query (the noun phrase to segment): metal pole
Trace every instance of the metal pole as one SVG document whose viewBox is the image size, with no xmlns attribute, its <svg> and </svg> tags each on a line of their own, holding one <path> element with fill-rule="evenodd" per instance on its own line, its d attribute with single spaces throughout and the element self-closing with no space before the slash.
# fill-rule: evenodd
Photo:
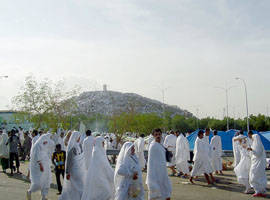
<svg viewBox="0 0 270 200">
<path fill-rule="evenodd" d="M 228 89 L 226 89 L 226 97 L 227 111 L 227 131 L 229 131 L 229 114 L 228 109 L 229 111 L 228 100 Z"/>
<path fill-rule="evenodd" d="M 163 131 L 165 134 L 166 129 L 165 131 L 166 128 L 165 127 L 165 91 L 166 90 L 162 89 L 162 93 L 163 103 Z"/>
<path fill-rule="evenodd" d="M 249 133 L 249 113 L 248 102 L 247 87 L 245 80 L 243 80 L 245 87 L 246 102 L 246 106 L 247 118 L 247 130 Z"/>
<path fill-rule="evenodd" d="M 247 86 L 245 80 L 241 78 L 236 78 L 236 80 L 241 80 L 243 82 L 245 90 L 246 103 L 246 107 L 247 121 L 247 130 L 249 133 L 250 128 L 249 130 L 249 114 L 248 101 Z"/>
<path fill-rule="evenodd" d="M 217 88 L 224 90 L 226 94 L 226 110 L 227 110 L 226 114 L 227 116 L 226 115 L 227 121 L 227 131 L 230 129 L 229 124 L 229 107 L 228 98 L 228 94 L 229 90 L 233 88 L 234 87 L 236 86 L 232 86 L 228 88 L 218 87 L 214 87 Z M 224 112 L 224 119 L 225 117 L 225 110 Z"/>
</svg>

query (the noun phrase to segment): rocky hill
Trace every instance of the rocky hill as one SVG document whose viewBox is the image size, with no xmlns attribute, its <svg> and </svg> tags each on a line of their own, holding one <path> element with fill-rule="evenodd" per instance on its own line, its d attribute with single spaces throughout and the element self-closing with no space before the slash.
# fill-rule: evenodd
<svg viewBox="0 0 270 200">
<path fill-rule="evenodd" d="M 137 94 L 131 93 L 124 93 L 112 91 L 95 91 L 93 92 L 85 92 L 80 95 L 76 98 L 79 108 L 79 112 L 86 114 L 96 113 L 104 115 L 110 116 L 114 114 L 118 114 L 124 112 L 130 112 L 132 111 L 138 113 L 156 113 L 161 117 L 163 113 L 163 104 L 159 101 L 143 97 Z M 177 115 L 175 114 L 182 115 L 188 117 L 193 117 L 192 113 L 185 110 L 183 110 L 176 106 L 165 105 L 165 111 L 173 114 L 171 115 Z"/>
</svg>

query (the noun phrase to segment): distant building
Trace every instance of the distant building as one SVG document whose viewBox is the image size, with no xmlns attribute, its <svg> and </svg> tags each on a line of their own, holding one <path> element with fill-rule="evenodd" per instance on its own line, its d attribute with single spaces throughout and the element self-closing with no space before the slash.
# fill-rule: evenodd
<svg viewBox="0 0 270 200">
<path fill-rule="evenodd" d="M 16 114 L 18 114 L 18 112 L 9 110 L 0 110 L 0 127 L 6 129 L 6 130 L 10 130 L 14 127 L 19 128 L 17 127 L 21 127 L 27 130 L 31 127 L 34 125 L 26 120 L 25 121 L 21 123 L 21 121 L 17 119 L 16 118 Z"/>
</svg>

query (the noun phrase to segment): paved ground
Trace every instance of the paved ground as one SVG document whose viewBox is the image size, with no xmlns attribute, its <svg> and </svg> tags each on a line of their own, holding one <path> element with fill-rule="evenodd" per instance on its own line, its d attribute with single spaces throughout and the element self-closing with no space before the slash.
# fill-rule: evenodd
<svg viewBox="0 0 270 200">
<path fill-rule="evenodd" d="M 173 185 L 173 189 L 172 200 L 196 200 L 200 199 L 211 200 L 239 200 L 254 199 L 250 195 L 246 195 L 241 193 L 244 189 L 243 187 L 237 184 L 236 179 L 232 171 L 225 171 L 225 176 L 218 176 L 219 183 L 214 186 L 208 187 L 203 178 L 199 178 L 199 181 L 196 181 L 196 185 L 192 185 L 188 183 L 188 180 L 179 178 L 171 178 Z M 25 200 L 26 191 L 29 187 L 29 183 L 24 180 L 24 176 L 20 176 L 16 175 L 12 177 L 2 173 L 0 173 L 0 200 Z M 57 190 L 53 188 L 55 188 L 55 177 L 53 177 L 53 182 L 52 189 L 50 189 L 49 196 L 49 200 L 57 200 Z M 22 164 L 22 170 L 25 175 L 28 168 L 26 164 Z M 33 200 L 39 200 L 41 196 L 37 193 L 33 195 Z M 268 178 L 270 178 L 270 173 L 268 173 Z M 270 195 L 267 197 L 270 198 Z"/>
</svg>

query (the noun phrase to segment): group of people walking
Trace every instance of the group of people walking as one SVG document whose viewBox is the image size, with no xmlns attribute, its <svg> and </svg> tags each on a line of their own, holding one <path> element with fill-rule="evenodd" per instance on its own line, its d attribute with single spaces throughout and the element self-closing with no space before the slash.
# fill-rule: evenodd
<svg viewBox="0 0 270 200">
<path fill-rule="evenodd" d="M 30 156 L 30 151 L 32 143 L 27 131 L 24 133 L 21 128 L 17 129 L 12 129 L 12 130 L 8 132 L 4 131 L 6 130 L 0 129 L 0 157 L 1 163 L 3 170 L 4 173 L 6 173 L 6 170 L 9 169 L 11 170 L 11 175 L 13 175 L 15 171 L 16 173 L 21 174 L 20 169 L 20 161 L 24 161 L 28 158 L 29 160 Z"/>
<path fill-rule="evenodd" d="M 238 132 L 233 139 L 234 161 L 234 171 L 237 177 L 239 183 L 246 187 L 245 194 L 253 194 L 254 197 L 266 197 L 266 193 L 267 179 L 265 171 L 266 165 L 266 155 L 264 147 L 258 134 L 253 134 L 253 132 L 249 130 L 248 137 L 244 136 L 243 131 Z"/>
<path fill-rule="evenodd" d="M 122 144 L 118 144 L 110 138 L 100 136 L 94 137 L 89 129 L 84 133 L 68 131 L 65 135 L 62 131 L 55 134 L 39 132 L 35 130 L 31 133 L 31 145 L 29 149 L 29 154 L 30 162 L 28 167 L 31 184 L 26 196 L 28 200 L 31 200 L 32 193 L 41 191 L 42 200 L 48 199 L 47 198 L 52 178 L 51 165 L 53 164 L 55 168 L 55 174 L 58 190 L 59 200 L 143 200 L 145 195 L 142 175 L 142 171 L 147 171 L 146 182 L 149 200 L 170 200 L 172 191 L 172 185 L 169 177 L 167 168 L 171 169 L 172 174 L 169 176 L 176 176 L 184 178 L 189 178 L 190 182 L 194 185 L 194 178 L 203 174 L 208 184 L 215 184 L 216 180 L 213 173 L 222 174 L 222 141 L 217 131 L 213 131 L 213 137 L 209 140 L 210 129 L 200 130 L 196 139 L 193 153 L 191 153 L 186 135 L 177 131 L 170 131 L 169 135 L 164 135 L 160 129 L 155 129 L 149 138 L 145 141 L 143 133 L 133 142 L 127 142 Z M 265 150 L 261 141 L 259 135 L 249 132 L 248 137 L 243 136 L 243 132 L 239 132 L 233 139 L 234 156 L 235 160 L 234 165 L 234 169 L 238 182 L 246 187 L 245 193 L 250 194 L 255 192 L 254 196 L 265 197 L 267 180 L 265 172 L 266 160 Z M 19 174 L 19 155 L 18 150 L 21 146 L 20 135 L 16 135 L 16 131 L 11 131 L 10 136 L 0 130 L 0 153 L 1 163 L 4 171 L 11 165 L 11 174 L 16 169 Z M 111 146 L 119 146 L 120 152 L 116 160 L 115 170 L 109 161 L 106 151 Z M 146 143 L 149 156 L 145 157 L 144 152 Z M 15 160 L 16 167 L 13 166 Z M 63 180 L 62 185 L 61 176 Z"/>
<path fill-rule="evenodd" d="M 145 195 L 143 185 L 142 170 L 145 169 L 145 159 L 142 155 L 144 146 L 143 135 L 134 142 L 127 142 L 123 144 L 117 159 L 115 170 L 114 171 L 107 157 L 105 149 L 106 140 L 101 136 L 95 137 L 91 136 L 91 131 L 89 130 L 84 134 L 77 132 L 67 133 L 64 143 L 66 151 L 61 150 L 61 144 L 57 144 L 56 151 L 52 151 L 55 145 L 52 134 L 48 133 L 40 136 L 31 149 L 30 170 L 30 176 L 31 184 L 27 194 L 27 199 L 30 200 L 33 192 L 40 190 L 41 194 L 43 200 L 47 199 L 51 181 L 50 160 L 54 164 L 57 169 L 57 183 L 61 184 L 60 180 L 60 176 L 64 176 L 63 186 L 58 187 L 59 191 L 59 200 L 143 200 Z M 147 178 L 146 183 L 149 190 L 149 199 L 170 199 L 172 189 L 166 166 L 166 158 L 165 149 L 161 143 L 161 137 L 162 133 L 160 129 L 156 129 L 153 133 L 154 141 L 150 144 L 147 167 Z"/>
</svg>

